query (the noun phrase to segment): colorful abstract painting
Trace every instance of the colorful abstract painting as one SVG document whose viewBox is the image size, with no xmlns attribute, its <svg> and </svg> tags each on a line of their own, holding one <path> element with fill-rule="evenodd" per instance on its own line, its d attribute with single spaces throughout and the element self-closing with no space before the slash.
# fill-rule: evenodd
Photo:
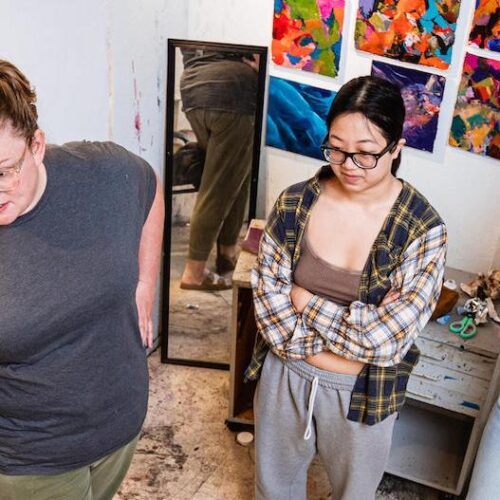
<svg viewBox="0 0 500 500">
<path fill-rule="evenodd" d="M 389 64 L 378 62 L 373 62 L 372 69 L 372 75 L 391 81 L 400 87 L 404 102 L 406 111 L 403 134 L 408 146 L 429 152 L 433 151 L 437 129 L 439 113 L 443 96 L 445 81 L 444 77 L 417 70 L 409 69 Z"/>
<path fill-rule="evenodd" d="M 462 76 L 459 88 L 449 139 L 449 144 L 477 154 L 490 156 L 500 160 L 500 114 L 499 101 L 500 79 L 500 62 L 468 53 L 465 58 Z"/>
<path fill-rule="evenodd" d="M 447 69 L 451 62 L 452 48 L 455 38 L 455 29 L 460 7 L 460 0 L 360 0 L 356 23 L 355 36 L 356 49 L 412 63 L 443 69 Z"/>
<path fill-rule="evenodd" d="M 476 6 L 469 39 L 471 45 L 481 48 L 488 49 L 493 51 L 500 52 L 500 0 L 476 0 Z"/>
<path fill-rule="evenodd" d="M 327 135 L 326 117 L 335 96 L 335 92 L 275 77 L 270 77 L 267 122 L 266 145 L 318 159 L 323 159 L 320 147 Z"/>
<path fill-rule="evenodd" d="M 275 63 L 287 67 L 309 71 L 332 77 L 338 76 L 345 0 L 274 0 L 274 8 L 272 58 Z"/>
</svg>

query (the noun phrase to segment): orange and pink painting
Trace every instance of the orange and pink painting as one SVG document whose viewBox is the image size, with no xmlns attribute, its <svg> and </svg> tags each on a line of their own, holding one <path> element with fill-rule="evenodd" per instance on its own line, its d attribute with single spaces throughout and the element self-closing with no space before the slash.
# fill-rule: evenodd
<svg viewBox="0 0 500 500">
<path fill-rule="evenodd" d="M 274 63 L 285 67 L 299 69 L 333 77 L 338 75 L 339 70 L 345 0 L 274 0 L 274 7 L 272 57 Z"/>
<path fill-rule="evenodd" d="M 451 63 L 452 49 L 455 39 L 455 30 L 460 8 L 460 0 L 360 0 L 356 21 L 355 38 L 356 49 L 412 63 L 443 69 L 447 69 Z"/>
</svg>

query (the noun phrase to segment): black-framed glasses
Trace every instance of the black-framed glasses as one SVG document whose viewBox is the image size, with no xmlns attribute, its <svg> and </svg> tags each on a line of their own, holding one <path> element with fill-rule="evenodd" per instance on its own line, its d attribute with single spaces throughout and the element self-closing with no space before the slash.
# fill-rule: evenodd
<svg viewBox="0 0 500 500">
<path fill-rule="evenodd" d="M 364 169 L 372 169 L 376 167 L 379 159 L 395 146 L 396 142 L 392 141 L 379 153 L 347 152 L 330 146 L 326 144 L 321 145 L 320 148 L 323 152 L 325 158 L 329 163 L 337 165 L 343 164 L 349 157 L 357 167 Z"/>
</svg>

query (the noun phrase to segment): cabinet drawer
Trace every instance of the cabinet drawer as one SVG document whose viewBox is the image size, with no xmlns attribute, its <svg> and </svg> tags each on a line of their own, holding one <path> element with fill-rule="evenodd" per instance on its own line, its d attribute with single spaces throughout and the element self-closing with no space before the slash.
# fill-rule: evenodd
<svg viewBox="0 0 500 500">
<path fill-rule="evenodd" d="M 418 338 L 416 343 L 421 352 L 420 362 L 429 362 L 435 365 L 485 380 L 490 382 L 497 359 L 462 350 L 444 343 L 422 338 Z"/>
<path fill-rule="evenodd" d="M 489 386 L 488 381 L 466 374 L 451 370 L 424 360 L 420 361 L 414 370 L 409 380 L 407 392 L 408 397 L 459 413 L 476 417 L 487 394 Z"/>
<path fill-rule="evenodd" d="M 494 359 L 470 352 L 463 351 L 447 344 L 421 338 L 416 341 L 421 351 L 421 357 L 410 378 L 406 394 L 410 398 L 473 417 L 477 416 L 486 396 L 495 365 Z"/>
</svg>

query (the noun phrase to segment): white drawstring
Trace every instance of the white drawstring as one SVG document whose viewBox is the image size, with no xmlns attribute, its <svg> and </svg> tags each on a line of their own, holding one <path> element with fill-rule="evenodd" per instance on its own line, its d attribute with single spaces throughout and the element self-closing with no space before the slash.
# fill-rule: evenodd
<svg viewBox="0 0 500 500">
<path fill-rule="evenodd" d="M 314 404 L 316 396 L 318 384 L 318 378 L 316 375 L 313 379 L 312 384 L 309 400 L 308 407 L 307 424 L 305 432 L 303 436 L 304 440 L 308 440 L 311 436 L 312 432 L 312 420 Z"/>
</svg>

